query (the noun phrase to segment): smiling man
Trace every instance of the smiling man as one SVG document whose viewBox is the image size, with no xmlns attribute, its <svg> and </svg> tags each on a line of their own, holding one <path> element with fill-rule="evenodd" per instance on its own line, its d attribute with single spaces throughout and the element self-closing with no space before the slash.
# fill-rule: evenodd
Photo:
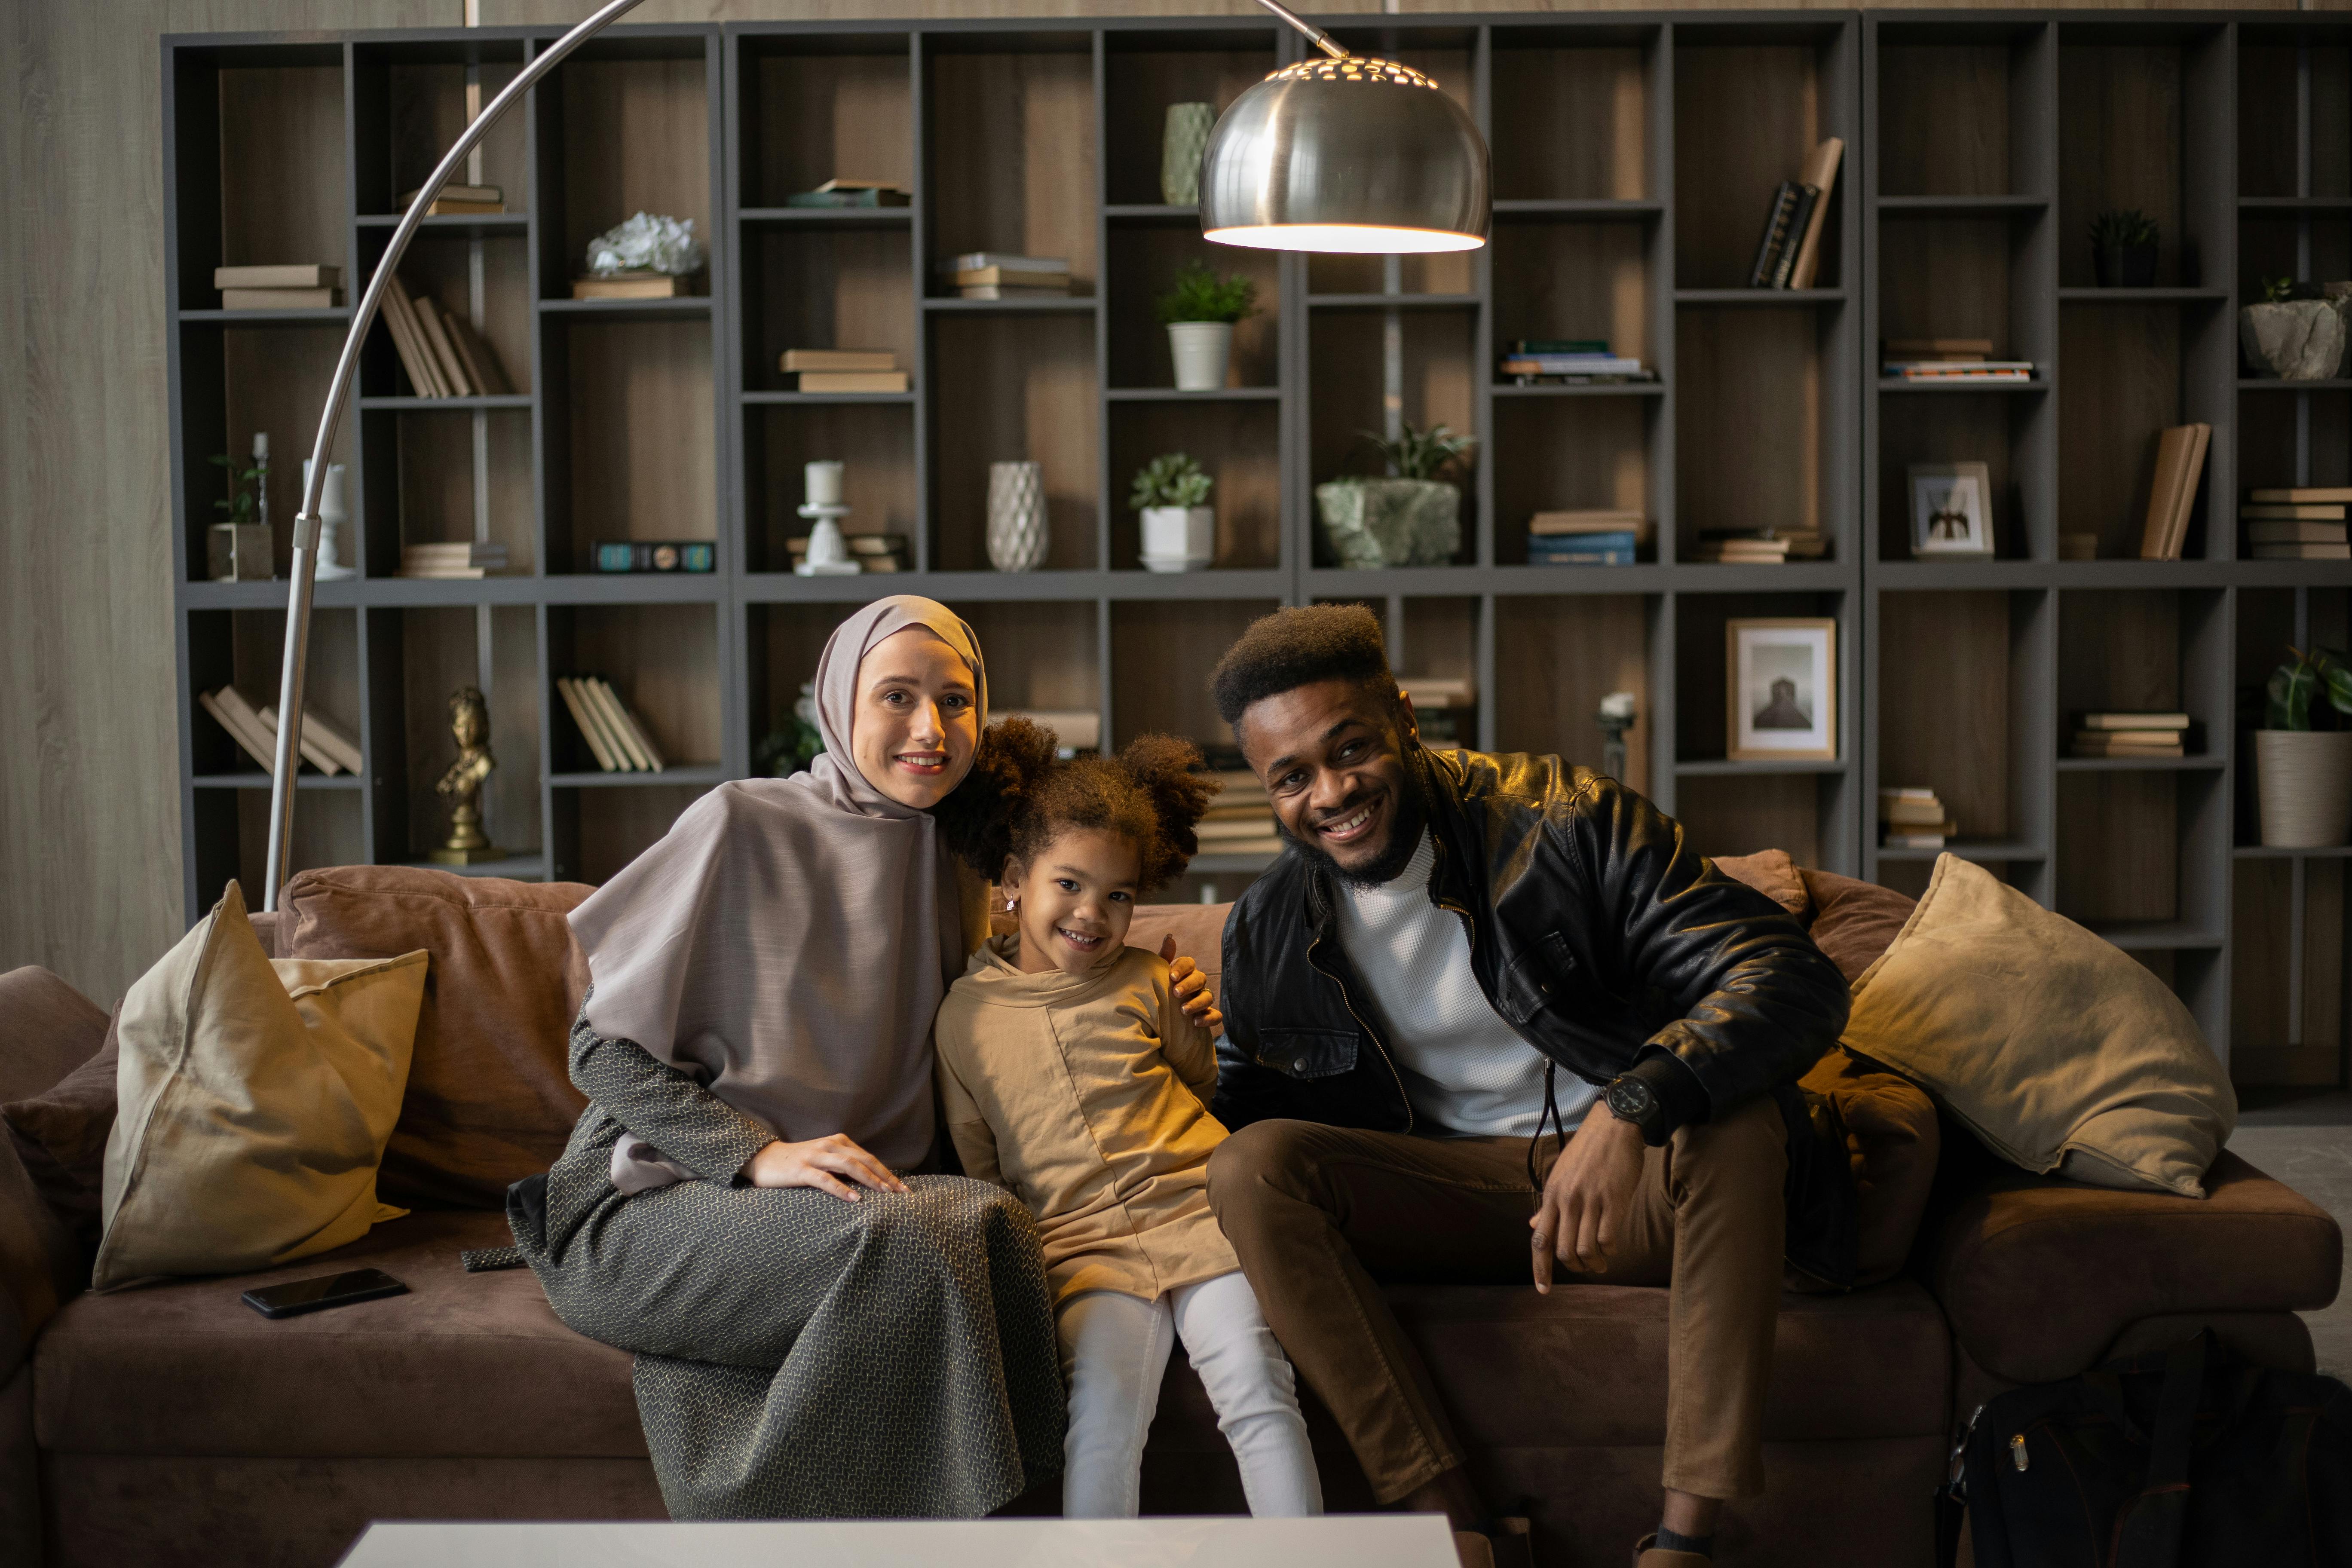
<svg viewBox="0 0 2352 1568">
<path fill-rule="evenodd" d="M 1832 1283 L 1851 1279 L 1852 1194 L 1843 1144 L 1817 1139 L 1794 1081 L 1838 1039 L 1849 1003 L 1841 974 L 1780 908 L 1693 854 L 1679 826 L 1633 792 L 1556 758 L 1428 750 L 1387 663 L 1378 621 L 1360 605 L 1284 609 L 1255 623 L 1216 668 L 1213 696 L 1269 795 L 1288 850 L 1238 901 L 1225 929 L 1219 1118 L 1235 1131 L 1211 1163 L 1211 1200 L 1281 1342 L 1343 1427 L 1381 1502 L 1447 1513 L 1457 1531 L 1507 1536 L 1474 1489 L 1436 1390 L 1375 1283 L 1386 1278 L 1667 1285 L 1672 1292 L 1662 1528 L 1636 1547 L 1638 1568 L 1705 1568 L 1721 1501 L 1762 1491 L 1760 1423 L 1784 1257 Z"/>
</svg>

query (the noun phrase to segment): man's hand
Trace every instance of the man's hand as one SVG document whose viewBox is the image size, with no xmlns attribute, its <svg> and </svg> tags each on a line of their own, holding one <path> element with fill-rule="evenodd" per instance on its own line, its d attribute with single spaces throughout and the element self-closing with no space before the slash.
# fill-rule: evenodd
<svg viewBox="0 0 2352 1568">
<path fill-rule="evenodd" d="M 1608 1255 L 1624 1234 L 1643 1170 L 1645 1145 L 1640 1129 L 1596 1104 L 1554 1163 L 1530 1225 L 1534 1283 L 1540 1293 L 1550 1291 L 1555 1258 L 1586 1273 L 1605 1273 Z"/>
<path fill-rule="evenodd" d="M 836 1134 L 803 1142 L 771 1142 L 743 1167 L 743 1174 L 752 1186 L 764 1188 L 816 1187 L 845 1201 L 859 1202 L 860 1194 L 840 1178 L 844 1176 L 877 1192 L 905 1193 L 908 1187 L 879 1161 L 845 1135 Z"/>
<path fill-rule="evenodd" d="M 1192 957 L 1178 957 L 1174 936 L 1171 932 L 1164 938 L 1160 955 L 1171 963 L 1171 978 L 1176 996 L 1185 1015 L 1214 1037 L 1223 1031 L 1223 1015 L 1212 1004 L 1207 980 Z"/>
</svg>

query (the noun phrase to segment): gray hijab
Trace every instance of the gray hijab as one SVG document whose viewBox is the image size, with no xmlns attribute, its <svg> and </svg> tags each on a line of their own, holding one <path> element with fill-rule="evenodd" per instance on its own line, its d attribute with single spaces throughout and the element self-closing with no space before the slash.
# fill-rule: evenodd
<svg viewBox="0 0 2352 1568">
<path fill-rule="evenodd" d="M 896 1169 L 919 1163 L 933 1141 L 931 1021 L 970 950 L 955 868 L 929 813 L 891 800 L 858 771 L 850 744 L 860 662 L 885 638 L 917 626 L 942 640 L 971 670 L 981 725 L 988 720 L 985 668 L 971 627 L 943 605 L 918 595 L 878 599 L 845 620 L 827 641 L 814 685 L 824 753 L 801 775 L 722 784 L 690 807 L 667 835 L 572 911 L 569 919 L 594 981 L 584 1016 L 598 1036 L 633 1041 L 790 1142 L 843 1132 Z M 691 1174 L 637 1139 L 625 1136 L 614 1151 L 614 1184 L 633 1192 Z"/>
</svg>

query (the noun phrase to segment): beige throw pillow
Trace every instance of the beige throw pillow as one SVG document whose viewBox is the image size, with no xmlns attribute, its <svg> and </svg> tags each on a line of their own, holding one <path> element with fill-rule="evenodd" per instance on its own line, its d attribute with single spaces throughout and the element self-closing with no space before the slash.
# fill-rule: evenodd
<svg viewBox="0 0 2352 1568">
<path fill-rule="evenodd" d="M 268 1268 L 354 1241 L 377 1221 L 406 1212 L 378 1204 L 376 1172 L 401 1107 L 427 966 L 424 951 L 389 959 L 271 961 L 264 955 L 234 881 L 215 909 L 124 995 L 119 1024 L 118 1114 L 106 1148 L 102 1200 L 104 1230 L 91 1283 L 100 1290 L 158 1276 L 237 1272 Z"/>
<path fill-rule="evenodd" d="M 1977 866 L 1947 853 L 1938 858 L 1928 889 L 1893 943 L 1853 984 L 1853 1005 L 1843 1044 L 1921 1082 L 1998 1154 L 2021 1167 L 2110 1187 L 2147 1187 L 2202 1198 L 2202 1176 L 2233 1130 L 2237 1108 L 2232 1086 L 2185 1006 L 2152 973 L 2085 929 L 2042 907 Z"/>
</svg>

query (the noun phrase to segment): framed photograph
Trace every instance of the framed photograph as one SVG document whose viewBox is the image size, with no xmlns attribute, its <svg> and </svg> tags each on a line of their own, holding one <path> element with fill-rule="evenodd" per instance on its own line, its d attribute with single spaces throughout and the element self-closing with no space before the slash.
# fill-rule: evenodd
<svg viewBox="0 0 2352 1568">
<path fill-rule="evenodd" d="M 1728 757 L 1735 761 L 1832 760 L 1837 756 L 1836 622 L 1832 618 L 1733 619 L 1727 623 Z"/>
<path fill-rule="evenodd" d="M 1986 462 L 1974 461 L 1947 464 L 1914 464 L 1907 468 L 1914 555 L 1920 558 L 1990 558 L 1995 553 L 1990 471 Z"/>
</svg>

